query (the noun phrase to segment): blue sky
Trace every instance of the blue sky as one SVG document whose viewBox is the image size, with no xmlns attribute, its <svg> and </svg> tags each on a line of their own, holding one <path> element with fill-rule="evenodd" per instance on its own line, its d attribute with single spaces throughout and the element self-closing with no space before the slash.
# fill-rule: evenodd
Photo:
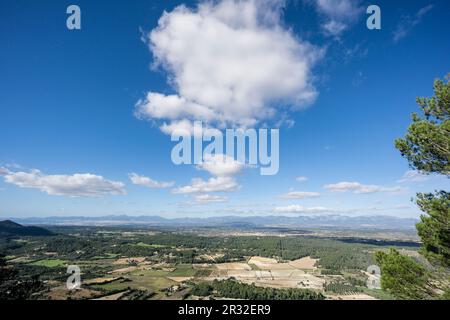
<svg viewBox="0 0 450 320">
<path fill-rule="evenodd" d="M 196 2 L 162 1 L 75 1 L 81 9 L 82 29 L 69 31 L 66 27 L 68 1 L 1 1 L 0 8 L 0 217 L 127 214 L 132 215 L 191 216 L 275 214 L 290 215 L 306 214 L 387 215 L 416 218 L 420 213 L 411 200 L 415 193 L 450 188 L 448 179 L 409 172 L 408 164 L 393 146 L 393 140 L 405 133 L 412 112 L 419 111 L 414 98 L 432 95 L 432 81 L 450 71 L 450 43 L 445 31 L 450 29 L 448 1 L 376 1 L 381 10 L 382 30 L 367 30 L 365 10 L 369 4 L 363 1 L 300 0 L 292 1 L 245 2 L 250 16 L 239 16 L 245 11 L 234 1 L 216 1 L 199 10 Z M 182 108 L 192 108 L 192 103 L 213 111 L 210 127 L 242 126 L 244 122 L 256 121 L 255 127 L 280 127 L 280 170 L 276 176 L 262 176 L 253 168 L 241 168 L 232 174 L 216 175 L 191 165 L 175 166 L 169 156 L 174 145 L 163 126 L 195 119 L 198 114 L 191 109 L 186 116 L 166 112 L 170 95 L 185 99 Z M 218 94 L 229 83 L 236 93 L 231 100 Z M 262 35 L 258 41 L 237 41 L 248 34 Z M 163 96 L 160 105 L 148 99 L 148 92 Z M 215 181 L 215 189 L 195 189 L 194 179 L 209 187 Z M 186 18 L 202 22 L 190 29 L 183 25 Z M 144 106 L 145 116 L 135 116 L 139 105 Z M 165 10 L 166 22 L 156 27 Z M 232 73 L 234 69 L 243 71 L 237 78 Z M 189 187 L 190 192 L 177 192 L 182 187 Z"/>
</svg>

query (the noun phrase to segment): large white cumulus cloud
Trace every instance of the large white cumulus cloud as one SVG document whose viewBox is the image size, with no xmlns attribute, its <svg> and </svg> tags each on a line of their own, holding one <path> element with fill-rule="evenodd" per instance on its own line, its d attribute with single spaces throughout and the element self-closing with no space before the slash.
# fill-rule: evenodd
<svg viewBox="0 0 450 320">
<path fill-rule="evenodd" d="M 260 121 L 277 118 L 289 108 L 298 108 L 313 102 L 318 94 L 312 83 L 311 69 L 316 60 L 322 56 L 322 50 L 298 38 L 289 30 L 283 26 L 280 20 L 282 2 L 273 0 L 223 0 L 218 2 L 203 2 L 194 9 L 182 5 L 169 12 L 165 12 L 160 19 L 157 27 L 146 36 L 155 60 L 155 65 L 163 68 L 168 74 L 168 79 L 174 90 L 174 94 L 168 95 L 156 92 L 150 92 L 137 105 L 137 114 L 142 118 L 166 120 L 176 124 L 183 120 L 202 120 L 218 127 L 228 124 L 243 126 L 252 126 Z"/>
</svg>

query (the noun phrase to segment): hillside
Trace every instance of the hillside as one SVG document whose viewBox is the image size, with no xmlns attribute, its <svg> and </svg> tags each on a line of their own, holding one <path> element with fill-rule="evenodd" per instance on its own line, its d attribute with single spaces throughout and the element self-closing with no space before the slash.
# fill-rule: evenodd
<svg viewBox="0 0 450 320">
<path fill-rule="evenodd" d="M 24 226 L 14 222 L 10 220 L 0 221 L 0 236 L 45 236 L 54 235 L 51 231 L 40 227 L 30 226 Z"/>
</svg>

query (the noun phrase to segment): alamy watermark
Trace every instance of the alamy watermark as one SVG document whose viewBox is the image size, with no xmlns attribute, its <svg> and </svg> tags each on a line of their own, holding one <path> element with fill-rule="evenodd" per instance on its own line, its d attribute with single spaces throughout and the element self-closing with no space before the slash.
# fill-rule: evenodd
<svg viewBox="0 0 450 320">
<path fill-rule="evenodd" d="M 379 6 L 375 5 L 369 5 L 365 13 L 370 14 L 366 22 L 366 25 L 369 30 L 380 30 L 381 28 L 381 10 Z"/>
<path fill-rule="evenodd" d="M 204 128 L 201 121 L 194 121 L 193 132 L 173 132 L 171 136 L 171 141 L 178 142 L 173 148 L 171 154 L 172 162 L 177 165 L 184 164 L 190 164 L 201 165 L 205 159 L 209 159 L 222 156 L 224 160 L 227 159 L 232 159 L 242 164 L 260 167 L 260 175 L 274 175 L 278 173 L 279 169 L 279 129 L 228 129 L 224 130 L 225 134 L 218 129 Z"/>
<path fill-rule="evenodd" d="M 77 5 L 71 5 L 67 7 L 66 12 L 69 15 L 66 20 L 66 27 L 70 30 L 80 30 L 81 28 L 81 10 L 79 6 Z"/>
<path fill-rule="evenodd" d="M 68 265 L 66 273 L 71 275 L 66 279 L 66 286 L 68 290 L 76 290 L 81 289 L 81 271 L 78 265 Z"/>
<path fill-rule="evenodd" d="M 81 10 L 79 6 L 73 4 L 68 6 L 66 10 L 66 14 L 70 14 L 69 15 L 66 20 L 66 25 L 69 30 L 81 30 Z M 366 21 L 366 25 L 369 30 L 381 30 L 381 8 L 377 5 L 369 5 L 366 10 L 366 14 L 370 15 Z"/>
<path fill-rule="evenodd" d="M 381 289 L 381 270 L 379 266 L 377 265 L 372 265 L 367 268 L 367 270 L 368 278 L 366 282 L 366 286 L 370 289 Z"/>
</svg>

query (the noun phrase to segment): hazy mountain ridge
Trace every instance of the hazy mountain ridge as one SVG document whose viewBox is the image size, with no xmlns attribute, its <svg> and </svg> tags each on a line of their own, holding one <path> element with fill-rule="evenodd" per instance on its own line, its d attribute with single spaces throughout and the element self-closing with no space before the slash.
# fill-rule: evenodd
<svg viewBox="0 0 450 320">
<path fill-rule="evenodd" d="M 165 218 L 158 216 L 138 216 L 116 215 L 109 215 L 107 216 L 90 217 L 80 216 L 56 217 L 44 217 L 14 218 L 14 220 L 22 224 L 55 225 L 84 225 L 88 226 L 111 225 L 150 225 L 161 226 L 222 227 L 271 227 L 333 228 L 356 229 L 384 229 L 413 230 L 418 220 L 411 218 L 403 218 L 388 216 L 348 216 L 338 215 L 304 216 L 289 217 L 287 216 L 228 216 L 197 218 Z"/>
</svg>

